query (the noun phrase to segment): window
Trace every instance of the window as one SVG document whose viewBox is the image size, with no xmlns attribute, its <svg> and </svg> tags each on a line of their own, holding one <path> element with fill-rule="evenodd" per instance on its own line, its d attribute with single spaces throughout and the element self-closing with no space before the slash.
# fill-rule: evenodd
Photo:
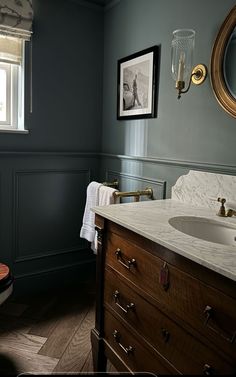
<svg viewBox="0 0 236 377">
<path fill-rule="evenodd" d="M 21 40 L 21 46 L 20 51 L 22 52 L 17 57 L 6 53 L 0 53 L 0 122 L 0 130 L 24 130 L 24 45 Z M 0 47 L 1 45 L 1 38 L 7 39 L 4 37 L 0 36 Z"/>
<path fill-rule="evenodd" d="M 9 99 L 10 95 L 9 91 L 11 83 L 10 67 L 6 64 L 0 64 L 0 123 L 1 125 L 5 125 L 10 123 L 10 116 Z"/>
<path fill-rule="evenodd" d="M 29 132 L 24 129 L 24 77 L 25 73 L 24 56 L 24 50 L 25 42 L 31 40 L 33 16 L 32 0 L 23 1 L 21 0 L 11 0 L 0 4 L 0 131 L 9 132 Z M 30 96 L 30 106 L 32 102 L 32 90 Z M 26 73 L 31 76 L 32 71 Z M 32 111 L 32 105 L 29 110 Z"/>
</svg>

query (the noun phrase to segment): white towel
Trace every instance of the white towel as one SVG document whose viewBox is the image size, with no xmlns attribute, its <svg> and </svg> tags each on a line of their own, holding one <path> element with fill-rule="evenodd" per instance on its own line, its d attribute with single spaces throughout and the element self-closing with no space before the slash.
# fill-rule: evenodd
<svg viewBox="0 0 236 377">
<path fill-rule="evenodd" d="M 99 206 L 101 206 L 113 204 L 115 203 L 115 199 L 113 195 L 115 191 L 119 191 L 115 189 L 107 186 L 102 185 L 99 189 Z"/>
<path fill-rule="evenodd" d="M 80 237 L 85 239 L 89 241 L 89 242 L 93 242 L 95 237 L 95 229 L 94 222 L 95 216 L 94 212 L 91 211 L 91 208 L 97 206 L 99 203 L 99 188 L 103 185 L 97 182 L 93 181 L 88 185 L 87 190 L 87 195 L 85 209 L 83 219 L 83 223 L 80 232 Z"/>
<path fill-rule="evenodd" d="M 99 194 L 98 205 L 101 206 L 113 204 L 115 203 L 115 199 L 113 195 L 114 192 L 119 190 L 106 186 L 102 185 L 99 188 Z M 96 255 L 97 251 L 97 232 L 95 232 L 95 236 L 93 241 L 91 245 L 91 249 L 93 250 Z"/>
</svg>

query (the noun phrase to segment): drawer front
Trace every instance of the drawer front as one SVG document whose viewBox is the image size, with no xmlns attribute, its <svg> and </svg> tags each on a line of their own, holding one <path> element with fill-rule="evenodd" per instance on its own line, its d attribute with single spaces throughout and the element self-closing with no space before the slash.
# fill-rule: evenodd
<svg viewBox="0 0 236 377">
<path fill-rule="evenodd" d="M 182 373 L 187 374 L 192 374 L 196 373 L 202 375 L 208 366 L 217 374 L 233 374 L 234 370 L 236 373 L 236 367 L 228 365 L 226 361 L 221 360 L 220 356 L 200 342 L 173 321 L 167 317 L 164 313 L 144 299 L 125 283 L 120 280 L 118 275 L 108 268 L 105 272 L 105 289 L 104 300 L 105 306 L 113 310 L 126 321 L 148 341 L 173 365 Z"/>
<path fill-rule="evenodd" d="M 188 323 L 207 337 L 235 360 L 236 356 L 236 301 L 213 288 L 202 283 L 198 280 L 183 272 L 159 258 L 126 240 L 124 240 L 115 233 L 108 233 L 107 238 L 106 263 L 108 265 L 132 283 L 136 288 L 150 295 L 168 309 Z"/>
<path fill-rule="evenodd" d="M 143 341 L 130 333 L 125 326 L 118 321 L 108 310 L 105 310 L 104 321 L 105 337 L 104 335 L 105 340 L 109 345 L 119 356 L 130 369 L 134 372 L 153 372 L 159 374 L 179 374 L 177 370 L 175 369 L 166 361 L 154 351 L 151 347 L 145 346 Z"/>
</svg>

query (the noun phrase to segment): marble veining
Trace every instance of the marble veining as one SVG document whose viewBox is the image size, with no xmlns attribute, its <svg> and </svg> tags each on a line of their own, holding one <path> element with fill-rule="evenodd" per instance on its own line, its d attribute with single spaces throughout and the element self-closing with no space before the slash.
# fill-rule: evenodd
<svg viewBox="0 0 236 377">
<path fill-rule="evenodd" d="M 176 216 L 198 216 L 206 218 L 206 221 L 213 220 L 235 227 L 235 237 L 236 235 L 236 217 L 228 218 L 221 218 L 216 215 L 216 209 L 194 205 L 179 200 L 173 199 L 146 201 L 135 203 L 128 203 L 118 204 L 93 208 L 94 212 L 108 219 L 157 243 L 166 247 L 171 250 L 231 279 L 236 281 L 236 246 L 224 245 L 207 241 L 188 235 L 177 230 L 169 224 L 169 219 Z M 217 188 L 210 193 L 218 196 Z M 220 186 L 219 177 L 215 181 Z M 198 193 L 197 188 L 201 186 L 196 184 L 196 194 Z M 178 188 L 173 191 L 178 193 Z M 202 174 L 202 181 L 205 181 Z M 227 191 L 220 194 L 227 194 Z M 231 200 L 236 199 L 231 197 Z"/>
<path fill-rule="evenodd" d="M 227 209 L 227 202 L 235 203 L 236 207 L 236 176 L 221 174 L 190 170 L 188 174 L 180 177 L 172 188 L 171 198 L 182 202 L 201 207 L 206 207 L 214 209 L 219 209 L 219 203 L 211 199 L 216 199 L 219 197 L 226 198 L 226 203 L 225 205 Z"/>
</svg>

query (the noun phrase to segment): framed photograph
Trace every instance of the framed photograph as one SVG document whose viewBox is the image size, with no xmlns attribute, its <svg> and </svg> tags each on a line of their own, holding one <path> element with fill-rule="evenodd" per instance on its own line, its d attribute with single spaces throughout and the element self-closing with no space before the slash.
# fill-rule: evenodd
<svg viewBox="0 0 236 377">
<path fill-rule="evenodd" d="M 157 117 L 157 97 L 159 81 L 159 63 L 160 57 L 159 46 L 154 46 L 118 60 L 117 106 L 117 119 L 133 119 L 152 118 Z"/>
</svg>

